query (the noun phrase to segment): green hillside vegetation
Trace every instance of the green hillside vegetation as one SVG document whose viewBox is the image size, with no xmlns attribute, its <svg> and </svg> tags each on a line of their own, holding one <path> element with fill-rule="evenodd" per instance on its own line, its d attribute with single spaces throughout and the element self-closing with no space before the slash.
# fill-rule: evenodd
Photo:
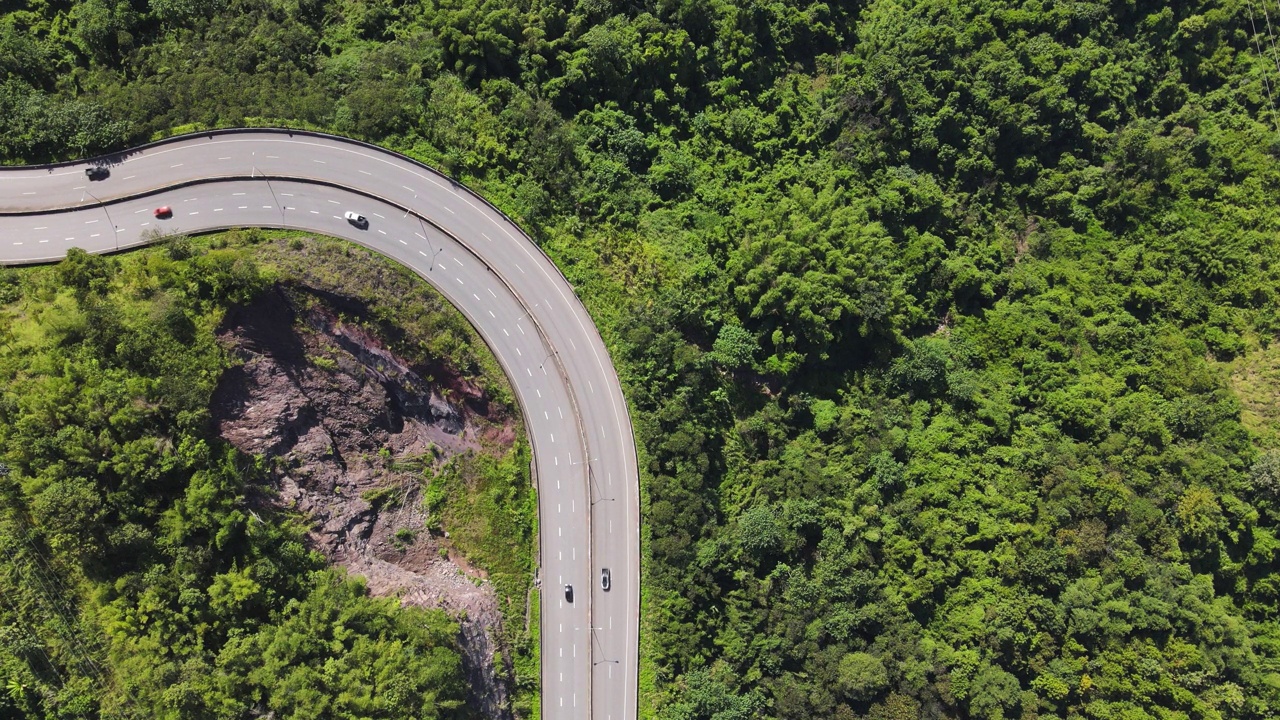
<svg viewBox="0 0 1280 720">
<path fill-rule="evenodd" d="M 57 266 L 0 272 L 0 514 L 0 718 L 230 718 L 268 715 L 284 718 L 469 718 L 456 624 L 441 611 L 399 607 L 398 600 L 370 598 L 361 581 L 346 578 L 304 545 L 304 518 L 270 510 L 267 467 L 219 440 L 208 403 L 221 373 L 235 361 L 213 337 L 229 306 L 248 301 L 275 281 L 321 288 L 340 263 L 368 263 L 345 275 L 345 290 L 369 306 L 382 330 L 394 332 L 398 351 L 447 362 L 484 387 L 503 391 L 496 367 L 460 314 L 408 272 L 382 266 L 334 241 L 311 242 L 306 271 L 292 267 L 301 261 L 301 240 L 263 242 L 263 233 L 227 233 L 207 241 L 171 240 L 166 246 L 110 259 L 77 252 Z M 527 485 L 527 450 L 521 447 L 479 469 L 454 470 L 450 480 L 513 499 L 497 516 L 507 523 L 482 541 L 462 536 L 454 545 L 485 567 L 492 567 L 504 613 L 510 613 L 507 641 L 522 680 L 517 702 L 537 705 L 536 637 L 524 633 L 525 598 L 532 576 L 532 559 L 511 549 L 534 545 L 532 494 Z M 442 517 L 445 529 L 490 520 L 488 505 Z"/>
<path fill-rule="evenodd" d="M 1265 718 L 1280 712 L 1280 464 L 1272 409 L 1280 187 L 1274 5 L 1227 0 L 1170 3 L 973 0 L 558 2 L 551 1 L 19 0 L 0 19 L 0 156 L 14 163 L 116 148 L 182 127 L 284 122 L 344 132 L 414 154 L 477 187 L 526 226 L 574 281 L 609 340 L 634 409 L 643 469 L 645 577 L 642 700 L 644 713 L 667 720 L 766 718 Z"/>
</svg>

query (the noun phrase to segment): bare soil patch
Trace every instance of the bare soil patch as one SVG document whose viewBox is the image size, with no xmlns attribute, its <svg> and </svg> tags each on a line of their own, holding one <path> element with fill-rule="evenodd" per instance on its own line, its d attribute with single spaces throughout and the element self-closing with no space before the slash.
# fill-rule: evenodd
<svg viewBox="0 0 1280 720">
<path fill-rule="evenodd" d="M 445 534 L 431 533 L 421 501 L 422 477 L 450 457 L 469 452 L 506 452 L 517 435 L 516 423 L 476 385 L 441 363 L 415 365 L 388 350 L 387 345 L 358 322 L 347 322 L 363 310 L 356 301 L 313 288 L 277 285 L 249 306 L 232 311 L 225 320 L 218 337 L 241 363 L 225 373 L 214 396 L 212 412 L 221 436 L 242 451 L 270 459 L 277 496 L 266 501 L 303 514 L 310 523 L 309 542 L 335 564 L 365 578 L 372 594 L 399 597 L 403 604 L 440 608 L 457 618 L 461 625 L 460 642 L 471 688 L 471 701 L 486 717 L 511 718 L 512 670 L 501 645 L 503 620 L 493 588 L 483 572 L 462 562 Z"/>
</svg>

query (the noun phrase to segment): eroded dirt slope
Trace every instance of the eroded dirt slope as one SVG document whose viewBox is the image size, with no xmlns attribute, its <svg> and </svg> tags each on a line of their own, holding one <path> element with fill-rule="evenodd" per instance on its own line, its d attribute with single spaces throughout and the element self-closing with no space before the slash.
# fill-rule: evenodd
<svg viewBox="0 0 1280 720">
<path fill-rule="evenodd" d="M 251 305 L 229 314 L 219 337 L 242 364 L 224 373 L 211 408 L 222 436 L 244 452 L 271 458 L 279 505 L 302 513 L 311 520 L 310 541 L 334 563 L 366 578 L 373 594 L 398 597 L 406 604 L 442 608 L 460 620 L 462 648 L 474 704 L 486 718 L 510 718 L 511 667 L 495 667 L 502 620 L 493 588 L 479 571 L 449 552 L 449 538 L 430 533 L 420 499 L 422 475 L 452 455 L 470 451 L 505 451 L 515 434 L 510 418 L 493 417 L 483 391 L 442 367 L 413 367 L 358 324 L 341 321 L 340 313 L 351 315 L 342 298 L 307 288 L 277 286 Z"/>
</svg>

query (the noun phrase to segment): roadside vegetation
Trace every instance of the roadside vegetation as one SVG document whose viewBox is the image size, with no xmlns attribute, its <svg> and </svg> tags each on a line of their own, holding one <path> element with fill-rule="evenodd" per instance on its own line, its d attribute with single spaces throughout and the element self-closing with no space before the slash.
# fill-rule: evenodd
<svg viewBox="0 0 1280 720">
<path fill-rule="evenodd" d="M 1266 718 L 1280 711 L 1280 458 L 1273 409 L 1280 228 L 1274 6 L 1231 0 L 1170 3 L 965 0 L 583 2 L 228 0 L 75 1 L 10 5 L 0 21 L 0 158 L 30 161 L 111 149 L 183 128 L 281 122 L 343 132 L 411 153 L 474 185 L 519 220 L 566 270 L 608 338 L 634 410 L 643 469 L 645 562 L 642 711 L 665 720 L 772 718 Z M 18 462 L 44 435 L 7 446 Z M 64 298 L 62 326 L 87 311 Z"/>
<path fill-rule="evenodd" d="M 358 579 L 348 579 L 304 544 L 305 519 L 272 509 L 267 468 L 223 442 L 210 420 L 209 399 L 223 371 L 234 362 L 213 337 L 228 307 L 247 303 L 274 282 L 322 288 L 324 274 L 366 252 L 334 241 L 307 241 L 314 255 L 301 275 L 290 272 L 301 249 L 274 234 L 248 230 L 197 240 L 173 239 L 164 246 L 109 259 L 76 253 L 58 266 L 4 270 L 0 330 L 0 458 L 0 675 L 0 717 L 201 718 L 227 717 L 470 718 L 454 620 L 439 611 L 400 606 L 397 600 L 372 598 Z M 485 505 L 443 517 L 443 530 L 463 529 L 452 544 L 482 568 L 491 567 L 510 629 L 504 641 L 517 670 L 533 679 L 520 683 L 514 702 L 526 709 L 537 705 L 536 626 L 526 631 L 526 602 L 536 538 L 526 450 L 517 449 L 455 473 L 460 482 L 484 484 Z M 380 330 L 394 330 L 401 352 L 433 360 L 479 385 L 501 391 L 506 385 L 465 320 L 409 272 L 377 258 L 361 258 L 372 265 L 348 276 L 352 299 L 374 308 Z M 500 513 L 503 531 L 485 539 L 468 535 L 468 524 L 490 522 L 486 513 Z M 396 303 L 415 303 L 413 311 L 398 319 Z"/>
<path fill-rule="evenodd" d="M 536 496 L 530 485 L 530 456 L 527 442 L 520 438 L 516 450 L 500 458 L 484 453 L 470 454 L 451 459 L 429 476 L 424 502 L 434 526 L 449 533 L 451 544 L 462 552 L 466 561 L 483 569 L 498 594 L 505 623 L 503 640 L 512 662 L 517 691 L 513 708 L 523 717 L 540 717 L 540 644 L 538 605 L 533 603 L 533 571 L 538 544 Z"/>
<path fill-rule="evenodd" d="M 308 294 L 330 297 L 342 323 L 359 325 L 388 344 L 388 349 L 415 364 L 450 400 L 483 404 L 472 409 L 486 414 L 498 430 L 479 439 L 479 449 L 448 457 L 436 447 L 422 457 L 388 458 L 389 469 L 406 473 L 421 483 L 422 503 L 432 533 L 448 533 L 447 545 L 492 583 L 503 618 L 499 665 L 510 663 L 514 685 L 511 689 L 511 708 L 522 718 L 538 718 L 540 697 L 539 639 L 537 605 L 530 605 L 537 554 L 537 497 L 531 481 L 529 448 L 516 400 L 497 361 L 462 315 L 415 273 L 375 253 L 340 240 L 303 236 L 297 233 L 247 230 L 214 237 L 212 243 L 241 247 L 289 287 L 304 288 Z M 401 496 L 406 488 L 384 487 L 365 499 L 376 504 Z M 397 540 L 412 545 L 413 534 L 402 534 Z M 450 387 L 464 382 L 469 388 Z"/>
</svg>

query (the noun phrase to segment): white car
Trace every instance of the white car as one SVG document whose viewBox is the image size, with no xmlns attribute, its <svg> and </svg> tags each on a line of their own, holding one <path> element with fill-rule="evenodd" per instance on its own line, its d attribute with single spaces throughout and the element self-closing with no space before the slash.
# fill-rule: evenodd
<svg viewBox="0 0 1280 720">
<path fill-rule="evenodd" d="M 368 220 L 362 215 L 353 211 L 346 211 L 344 214 L 345 219 L 352 224 L 362 229 L 367 228 L 368 224 Z"/>
</svg>

